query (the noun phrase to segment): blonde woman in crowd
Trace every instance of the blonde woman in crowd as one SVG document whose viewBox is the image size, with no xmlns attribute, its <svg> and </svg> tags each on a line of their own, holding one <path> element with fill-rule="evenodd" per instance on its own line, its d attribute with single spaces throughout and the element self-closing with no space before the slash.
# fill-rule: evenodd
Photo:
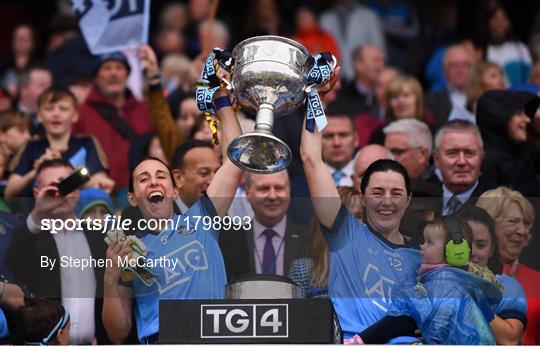
<svg viewBox="0 0 540 347">
<path fill-rule="evenodd" d="M 374 131 L 369 142 L 384 145 L 384 137 L 383 128 L 390 123 L 396 120 L 402 119 L 413 118 L 417 119 L 426 123 L 430 126 L 434 126 L 436 122 L 431 113 L 424 108 L 424 94 L 421 86 L 417 79 L 411 76 L 403 75 L 393 79 L 388 85 L 385 96 L 385 124 Z"/>
<path fill-rule="evenodd" d="M 476 102 L 484 92 L 489 90 L 506 89 L 506 83 L 503 70 L 498 64 L 489 62 L 480 62 L 474 66 L 470 81 L 467 86 L 467 105 L 474 113 L 476 109 Z"/>
<path fill-rule="evenodd" d="M 523 250 L 528 244 L 532 236 L 532 226 L 535 215 L 533 206 L 520 192 L 503 187 L 486 191 L 479 199 L 477 206 L 484 209 L 495 221 L 495 232 L 499 255 L 503 263 L 503 273 L 515 277 L 524 288 L 527 301 L 527 323 L 522 342 L 526 345 L 530 344 L 535 345 L 540 344 L 540 286 L 540 272 L 533 269 L 519 262 L 519 257 Z"/>
</svg>

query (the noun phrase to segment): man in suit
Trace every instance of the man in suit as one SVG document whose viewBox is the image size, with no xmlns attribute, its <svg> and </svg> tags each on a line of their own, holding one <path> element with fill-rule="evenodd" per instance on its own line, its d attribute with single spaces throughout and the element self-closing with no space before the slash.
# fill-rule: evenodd
<svg viewBox="0 0 540 347">
<path fill-rule="evenodd" d="M 468 50 L 462 44 L 457 44 L 449 47 L 444 55 L 443 66 L 444 72 L 447 82 L 447 87 L 440 91 L 428 94 L 426 98 L 426 106 L 434 115 L 438 124 L 444 124 L 447 120 L 453 108 L 462 109 L 466 108 L 467 102 L 466 87 L 471 75 L 473 62 L 473 58 Z"/>
<path fill-rule="evenodd" d="M 305 257 L 305 245 L 306 231 L 288 219 L 286 214 L 291 200 L 289 178 L 286 170 L 269 175 L 255 174 L 247 174 L 245 187 L 247 199 L 254 212 L 250 229 L 237 231 L 233 230 L 221 231 L 220 242 L 226 266 L 228 278 L 231 279 L 239 275 L 249 273 L 254 274 L 287 275 L 291 262 L 295 259 Z M 245 259 L 245 252 L 237 246 L 247 247 L 249 259 Z"/>
<path fill-rule="evenodd" d="M 385 66 L 385 57 L 383 52 L 377 47 L 370 44 L 362 45 L 355 48 L 352 55 L 355 79 L 341 89 L 338 95 L 337 103 L 341 105 L 346 113 L 352 116 L 361 113 L 378 113 L 378 108 L 377 99 L 375 93 L 375 89 L 378 78 Z"/>
<path fill-rule="evenodd" d="M 484 156 L 483 144 L 480 133 L 476 125 L 466 121 L 460 120 L 456 120 L 447 123 L 440 128 L 435 137 L 435 148 L 433 154 L 434 162 L 440 173 L 435 175 L 441 177 L 439 196 L 442 196 L 442 203 L 436 212 L 445 215 L 455 213 L 460 210 L 463 206 L 474 201 L 473 197 L 477 197 L 487 190 L 491 188 L 482 183 L 480 175 L 480 170 Z"/>
<path fill-rule="evenodd" d="M 328 124 L 322 132 L 322 157 L 337 186 L 353 186 L 352 178 L 354 162 L 353 160 L 354 154 L 359 142 L 352 118 L 346 114 L 329 114 L 327 118 Z"/>
<path fill-rule="evenodd" d="M 38 296 L 53 298 L 61 298 L 64 306 L 71 316 L 70 339 L 73 344 L 107 343 L 108 339 L 102 324 L 101 315 L 102 300 L 96 299 L 103 296 L 103 267 L 91 265 L 85 268 L 76 265 L 77 260 L 82 261 L 90 259 L 105 259 L 106 245 L 100 232 L 92 230 L 74 230 L 66 228 L 59 230 L 52 230 L 52 224 L 44 221 L 54 219 L 61 221 L 77 221 L 75 210 L 79 194 L 78 190 L 61 197 L 57 184 L 65 177 L 72 173 L 75 168 L 65 159 L 56 159 L 43 162 L 37 169 L 34 193 L 36 200 L 35 206 L 26 221 L 26 225 L 15 232 L 6 254 L 6 262 L 18 282 L 25 285 Z M 61 263 L 63 259 L 72 261 Z"/>
</svg>

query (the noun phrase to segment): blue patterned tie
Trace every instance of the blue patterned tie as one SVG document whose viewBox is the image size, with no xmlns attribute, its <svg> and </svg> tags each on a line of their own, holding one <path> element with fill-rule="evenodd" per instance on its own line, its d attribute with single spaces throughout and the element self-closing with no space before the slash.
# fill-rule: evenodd
<svg viewBox="0 0 540 347">
<path fill-rule="evenodd" d="M 266 237 L 266 242 L 264 247 L 263 256 L 262 273 L 268 275 L 276 275 L 276 256 L 274 247 L 272 241 L 273 237 L 278 234 L 274 230 L 270 229 L 266 229 L 263 233 Z"/>
<path fill-rule="evenodd" d="M 448 215 L 456 213 L 460 208 L 462 205 L 462 203 L 456 195 L 452 195 L 452 196 L 447 203 L 447 207 Z"/>
<path fill-rule="evenodd" d="M 339 184 L 341 180 L 345 175 L 342 171 L 338 170 L 336 170 L 332 175 L 332 177 L 336 186 L 339 186 Z"/>
</svg>

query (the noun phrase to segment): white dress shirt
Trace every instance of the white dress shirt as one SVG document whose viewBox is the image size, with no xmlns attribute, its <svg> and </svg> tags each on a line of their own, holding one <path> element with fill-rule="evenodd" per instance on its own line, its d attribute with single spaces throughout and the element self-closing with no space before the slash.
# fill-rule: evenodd
<svg viewBox="0 0 540 347">
<path fill-rule="evenodd" d="M 467 96 L 465 92 L 457 89 L 450 85 L 448 85 L 449 98 L 453 107 L 465 108 L 466 106 L 467 100 Z"/>
<path fill-rule="evenodd" d="M 448 122 L 455 120 L 464 120 L 474 124 L 476 124 L 476 119 L 475 115 L 463 107 L 457 107 L 453 106 L 449 115 L 447 121 Z"/>
<path fill-rule="evenodd" d="M 179 210 L 180 210 L 180 214 L 185 214 L 189 209 L 189 208 L 183 201 L 179 196 L 175 201 L 176 204 Z"/>
<path fill-rule="evenodd" d="M 67 266 L 61 266 L 61 261 L 62 257 L 71 257 L 75 259 L 89 259 L 91 256 L 91 251 L 84 233 L 79 231 L 61 231 L 52 235 L 55 242 L 59 255 L 59 260 L 55 266 L 59 266 L 61 283 L 62 301 L 63 306 L 70 313 L 70 344 L 91 344 L 95 335 L 95 305 L 96 281 L 93 268 L 87 268 L 83 269 Z M 30 232 L 36 234 L 42 231 L 29 214 L 27 221 L 27 226 Z"/>
<path fill-rule="evenodd" d="M 254 213 L 252 208 L 250 204 L 247 200 L 246 193 L 244 189 L 239 186 L 235 192 L 235 196 L 229 208 L 227 215 L 231 217 L 235 217 L 236 216 L 241 217 L 241 223 L 245 223 L 248 219 L 243 217 L 249 217 L 253 218 Z"/>
</svg>

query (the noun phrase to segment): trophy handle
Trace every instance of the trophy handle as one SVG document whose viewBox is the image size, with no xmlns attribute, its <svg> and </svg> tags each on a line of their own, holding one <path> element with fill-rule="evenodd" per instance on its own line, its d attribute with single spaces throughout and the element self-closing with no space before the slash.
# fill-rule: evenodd
<svg viewBox="0 0 540 347">
<path fill-rule="evenodd" d="M 332 53 L 332 58 L 333 60 L 332 69 L 335 69 L 337 66 L 337 59 Z"/>
<path fill-rule="evenodd" d="M 222 78 L 222 81 L 225 82 L 226 86 L 226 89 L 230 91 L 234 90 L 233 89 L 233 87 L 232 83 L 225 78 Z"/>
</svg>

